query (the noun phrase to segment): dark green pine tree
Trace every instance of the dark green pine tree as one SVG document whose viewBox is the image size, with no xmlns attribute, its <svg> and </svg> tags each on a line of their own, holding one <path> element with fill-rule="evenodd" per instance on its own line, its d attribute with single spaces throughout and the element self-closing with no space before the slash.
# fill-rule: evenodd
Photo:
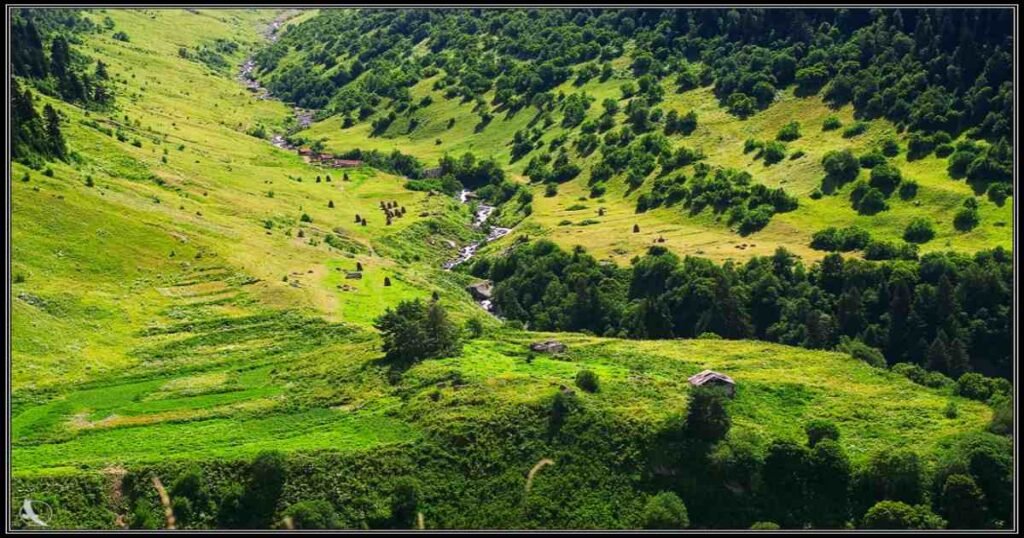
<svg viewBox="0 0 1024 538">
<path fill-rule="evenodd" d="M 966 348 L 960 338 L 953 338 L 950 342 L 947 348 L 948 352 L 947 365 L 947 373 L 954 378 L 958 378 L 963 374 L 970 370 L 970 362 Z"/>
<path fill-rule="evenodd" d="M 936 337 L 928 348 L 926 355 L 926 365 L 928 369 L 939 371 L 944 373 L 949 371 L 950 361 L 949 342 L 945 331 L 940 330 Z"/>
<path fill-rule="evenodd" d="M 960 330 L 959 317 L 961 310 L 955 294 L 955 288 L 949 278 L 944 274 L 939 281 L 936 291 L 936 313 L 938 317 L 938 327 L 943 330 L 950 336 L 954 337 L 960 334 Z"/>
<path fill-rule="evenodd" d="M 108 80 L 109 76 L 108 71 L 106 65 L 102 60 L 98 60 L 96 65 L 95 72 L 95 76 L 97 80 Z"/>
<path fill-rule="evenodd" d="M 28 89 L 23 90 L 15 78 L 12 82 L 11 120 L 12 130 L 12 157 L 17 160 L 22 160 L 35 156 L 46 156 L 48 152 L 42 119 L 34 107 L 32 95 Z"/>
<path fill-rule="evenodd" d="M 71 58 L 70 49 L 67 40 L 62 36 L 57 35 L 51 43 L 50 52 L 50 73 L 59 80 L 65 79 L 71 68 Z"/>
<path fill-rule="evenodd" d="M 12 65 L 16 75 L 34 78 L 45 78 L 47 74 L 47 67 L 45 54 L 41 37 L 33 21 L 29 19 L 24 21 L 15 21 L 12 26 L 13 42 L 18 45 L 12 48 Z"/>
<path fill-rule="evenodd" d="M 888 314 L 889 320 L 889 335 L 885 353 L 890 362 L 899 362 L 904 359 L 908 345 L 906 338 L 908 326 L 908 319 L 911 308 L 911 293 L 906 282 L 899 280 L 893 286 Z"/>
<path fill-rule="evenodd" d="M 67 152 L 66 142 L 61 131 L 59 114 L 50 104 L 46 104 L 44 110 L 46 145 L 48 149 L 48 154 L 54 157 L 62 160 L 66 158 Z"/>
</svg>

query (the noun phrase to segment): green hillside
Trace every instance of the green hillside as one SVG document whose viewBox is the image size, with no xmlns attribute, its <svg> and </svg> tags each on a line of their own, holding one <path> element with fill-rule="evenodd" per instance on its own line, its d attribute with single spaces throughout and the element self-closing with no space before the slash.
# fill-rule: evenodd
<svg viewBox="0 0 1024 538">
<path fill-rule="evenodd" d="M 893 500 L 924 515 L 919 527 L 1012 527 L 1010 385 L 1001 375 L 1013 367 L 1004 341 L 1011 325 L 1012 197 L 999 203 L 947 172 L 947 157 L 905 158 L 910 133 L 882 116 L 853 138 L 820 127 L 828 115 L 853 125 L 855 110 L 783 87 L 773 104 L 741 120 L 723 107 L 708 83 L 680 94 L 666 76 L 662 111 L 698 112 L 696 131 L 667 136 L 671 146 L 701 150 L 706 164 L 749 172 L 756 182 L 796 197 L 800 205 L 747 236 L 710 209 L 691 214 L 678 205 L 636 212 L 661 171 L 629 190 L 625 172 L 612 175 L 602 196 L 592 196 L 588 180 L 601 155 L 568 151 L 581 172 L 547 196 L 545 182 L 531 182 L 526 167 L 555 140 L 574 148 L 582 126 L 563 127 L 561 110 L 528 155 L 511 158 L 514 133 L 542 121 L 529 105 L 512 114 L 490 89 L 481 97 L 494 118 L 479 127 L 481 108 L 434 88 L 442 72 L 412 80 L 405 99 L 381 99 L 371 113 L 345 129 L 336 94 L 307 129 L 296 124 L 293 104 L 248 90 L 239 75 L 244 63 L 301 38 L 321 21 L 321 11 L 110 9 L 47 16 L 23 11 L 37 26 L 52 66 L 54 36 L 68 36 L 75 71 L 89 73 L 100 60 L 110 79 L 83 77 L 110 91 L 113 100 L 68 97 L 60 75 L 14 77 L 67 141 L 63 158 L 37 144 L 11 164 L 11 525 L 20 528 L 23 497 L 47 503 L 51 528 L 166 528 L 154 476 L 170 491 L 178 528 L 633 528 L 656 526 L 656 502 L 663 494 L 683 503 L 687 526 L 738 529 L 769 520 L 786 527 L 870 527 L 872 505 Z M 824 310 L 839 300 L 817 290 L 824 252 L 810 248 L 812 234 L 827 227 L 860 226 L 878 240 L 901 242 L 908 222 L 923 215 L 935 222 L 935 238 L 919 246 L 922 259 L 878 262 L 879 282 L 864 268 L 865 303 L 889 306 L 878 290 L 911 282 L 921 313 L 945 297 L 942 278 L 954 278 L 960 319 L 920 319 L 920 344 L 927 348 L 949 328 L 948 349 L 974 352 L 961 371 L 925 372 L 917 347 L 897 350 L 916 370 L 888 368 L 881 350 L 873 366 L 834 331 L 827 345 L 754 329 L 738 336 L 698 330 L 699 338 L 633 332 L 640 296 L 631 291 L 631 258 L 656 265 L 654 241 L 673 254 L 698 256 L 733 279 L 731 260 L 765 265 L 781 246 L 803 261 L 791 283 Z M 514 229 L 453 272 L 441 267 L 488 230 L 470 225 L 477 207 L 381 167 L 325 168 L 271 143 L 275 134 L 332 152 L 397 150 L 432 168 L 446 155 L 495 159 L 515 194 L 497 203 L 497 221 Z M 821 159 L 829 150 L 850 149 L 859 157 L 894 135 L 902 152 L 889 161 L 919 186 L 912 201 L 891 196 L 886 212 L 860 216 L 848 201 L 854 182 L 816 200 L 811 197 L 825 174 Z M 401 365 L 388 356 L 379 316 L 414 298 L 441 307 L 462 336 L 462 351 Z M 628 39 L 609 79 L 558 83 L 550 92 L 594 96 L 585 119 L 599 120 L 605 98 L 621 101 L 622 82 L 633 81 L 633 42 Z M 695 435 L 704 393 L 687 379 L 707 368 L 728 374 L 736 382 L 735 398 L 712 394 L 711 413 L 728 424 L 714 439 Z M 547 265 L 512 267 L 512 249 L 548 249 L 538 238 L 549 238 L 580 264 L 583 246 L 608 278 Z M 557 318 L 562 309 L 575 311 L 598 288 L 614 299 L 617 324 L 602 332 Z M 785 148 L 805 155 L 769 166 L 743 149 L 747 139 L 770 140 L 790 120 L 799 120 L 803 135 Z M 974 521 L 947 502 L 950 475 L 976 481 L 986 512 Z M 289 49 L 258 77 L 266 88 L 318 49 Z M 770 470 L 787 453 L 799 482 L 799 508 L 771 504 L 792 487 Z M 499 315 L 486 312 L 465 290 L 483 276 L 497 282 Z M 980 224 L 965 233 L 954 229 L 953 218 L 968 198 L 977 200 Z M 374 134 L 372 123 L 406 100 L 417 103 L 428 101 Z M 529 344 L 551 340 L 566 344 L 565 352 L 533 352 Z M 779 321 L 802 325 L 794 296 Z M 840 494 L 823 487 L 822 475 L 844 477 Z M 430 38 L 413 43 L 416 58 L 430 54 Z M 403 216 L 386 217 L 380 204 L 394 202 Z M 524 305 L 520 315 L 507 308 L 513 296 Z M 822 441 L 807 432 L 833 427 Z M 693 178 L 697 163 L 676 170 Z M 981 136 L 981 153 L 997 145 Z M 538 294 L 524 284 L 546 282 Z"/>
<path fill-rule="evenodd" d="M 862 120 L 850 104 L 837 107 L 824 101 L 821 95 L 797 97 L 793 88 L 781 90 L 769 108 L 743 119 L 722 108 L 709 85 L 679 93 L 671 76 L 659 80 L 665 96 L 656 106 L 665 114 L 696 112 L 699 126 L 691 133 L 669 135 L 671 148 L 686 147 L 703 152 L 709 165 L 745 170 L 764 186 L 781 187 L 800 199 L 796 211 L 776 215 L 764 229 L 743 237 L 721 217 L 706 211 L 693 216 L 677 206 L 636 214 L 637 199 L 651 188 L 652 176 L 638 189 L 629 189 L 622 175 L 613 176 L 604 195 L 592 198 L 589 178 L 599 152 L 587 156 L 575 149 L 582 127 L 565 127 L 558 106 L 551 113 L 554 124 L 538 123 L 541 114 L 531 108 L 513 111 L 495 102 L 495 90 L 482 93 L 480 101 L 446 98 L 444 91 L 433 88 L 446 77 L 442 73 L 417 80 L 402 101 L 382 99 L 379 111 L 348 128 L 344 127 L 343 114 L 328 115 L 297 136 L 322 141 L 327 149 L 340 152 L 354 149 L 402 151 L 433 167 L 444 154 L 457 156 L 467 152 L 499 161 L 518 181 L 529 181 L 522 173 L 532 157 L 564 146 L 583 170 L 578 177 L 560 185 L 556 196 L 546 198 L 543 185 L 533 185 L 533 212 L 521 227 L 533 236 L 544 235 L 565 246 L 584 245 L 597 256 L 625 263 L 661 236 L 672 251 L 721 260 L 771 254 L 778 245 L 813 260 L 824 254 L 810 248 L 811 234 L 827 227 L 861 226 L 879 240 L 900 241 L 905 228 L 913 218 L 925 217 L 936 223 L 936 238 L 921 246 L 921 252 L 953 248 L 967 252 L 1011 244 L 1012 202 L 994 203 L 963 180 L 949 177 L 946 159 L 932 154 L 922 158 L 908 158 L 909 133 L 884 118 Z M 820 187 L 825 173 L 820 160 L 828 151 L 850 149 L 858 156 L 878 148 L 890 137 L 896 140 L 902 152 L 890 160 L 906 178 L 918 184 L 917 196 L 911 200 L 890 199 L 890 209 L 876 215 L 860 215 L 848 202 L 854 181 L 832 194 L 816 200 L 809 195 Z M 596 122 L 603 114 L 601 103 L 608 98 L 619 101 L 619 111 L 612 115 L 616 127 L 628 123 L 621 85 L 637 79 L 630 67 L 634 60 L 628 41 L 624 54 L 608 62 L 614 72 L 607 80 L 591 79 L 581 85 L 575 77 L 551 88 L 549 94 L 585 94 L 594 99 L 585 117 Z M 772 140 L 783 124 L 798 121 L 803 136 L 786 144 L 787 159 L 771 166 L 743 149 L 747 139 Z M 980 224 L 968 232 L 956 231 L 952 220 L 965 199 L 975 197 L 979 203 Z M 544 126 L 532 153 L 512 159 L 513 135 L 516 131 Z M 394 102 L 420 103 L 428 97 L 430 104 L 407 108 L 384 131 L 374 131 L 373 119 L 387 116 Z M 825 118 L 837 116 L 845 128 L 861 120 L 868 128 L 861 134 L 845 138 L 843 128 L 826 131 L 821 128 Z M 277 72 L 285 71 L 308 53 L 292 51 L 264 79 L 273 81 Z M 482 125 L 478 103 L 483 102 L 495 119 Z M 639 234 L 630 234 L 633 223 L 641 226 Z M 351 56 L 341 56 L 339 63 L 351 62 Z M 598 206 L 607 209 L 602 217 L 597 214 Z M 866 180 L 870 170 L 862 170 L 860 177 Z M 692 175 L 692 165 L 681 170 Z M 583 204 L 587 210 L 569 209 Z"/>
</svg>

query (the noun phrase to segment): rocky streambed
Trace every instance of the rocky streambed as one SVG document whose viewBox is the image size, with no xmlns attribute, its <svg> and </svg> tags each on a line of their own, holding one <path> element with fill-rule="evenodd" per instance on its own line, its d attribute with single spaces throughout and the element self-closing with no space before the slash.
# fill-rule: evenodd
<svg viewBox="0 0 1024 538">
<path fill-rule="evenodd" d="M 445 262 L 444 269 L 451 269 L 473 258 L 480 247 L 487 243 L 498 239 L 510 233 L 511 229 L 507 228 L 492 226 L 489 230 L 486 237 L 479 241 L 473 242 L 463 247 L 456 258 Z M 477 206 L 473 221 L 473 226 L 479 229 L 481 229 L 496 207 L 480 203 Z M 464 190 L 459 193 L 459 198 L 462 203 L 468 203 L 473 197 L 473 192 Z"/>
<path fill-rule="evenodd" d="M 468 261 L 474 257 L 481 246 L 489 242 L 497 240 L 511 232 L 511 228 L 491 226 L 485 238 L 471 243 L 463 247 L 455 258 L 444 263 L 444 268 L 448 270 Z M 482 308 L 489 312 L 493 312 L 493 304 L 491 298 L 491 282 L 482 282 L 471 286 L 467 289 Z M 494 206 L 478 203 L 476 209 L 473 221 L 473 226 L 479 229 L 484 227 L 488 219 L 495 210 Z M 469 203 L 473 198 L 473 193 L 468 190 L 462 190 L 459 195 L 460 202 Z"/>
</svg>

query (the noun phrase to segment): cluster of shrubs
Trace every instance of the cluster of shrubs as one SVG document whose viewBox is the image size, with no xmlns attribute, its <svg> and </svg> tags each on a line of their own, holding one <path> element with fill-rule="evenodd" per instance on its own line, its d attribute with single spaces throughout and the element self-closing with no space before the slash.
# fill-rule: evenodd
<svg viewBox="0 0 1024 538">
<path fill-rule="evenodd" d="M 752 181 L 752 177 L 748 172 L 722 168 L 712 169 L 700 162 L 694 169 L 695 173 L 693 179 L 680 174 L 656 179 L 651 190 L 638 196 L 636 212 L 644 212 L 654 208 L 680 203 L 692 214 L 696 214 L 710 207 L 714 213 L 728 212 L 728 223 L 737 226 L 738 233 L 745 235 L 758 231 L 768 224 L 775 213 L 781 213 L 795 210 L 798 204 L 797 199 L 780 188 L 773 189 Z"/>
<path fill-rule="evenodd" d="M 871 239 L 870 233 L 866 230 L 857 226 L 850 226 L 845 228 L 830 227 L 815 233 L 812 237 L 810 246 L 816 250 L 820 250 L 834 252 L 846 252 L 864 249 L 870 243 Z"/>
</svg>

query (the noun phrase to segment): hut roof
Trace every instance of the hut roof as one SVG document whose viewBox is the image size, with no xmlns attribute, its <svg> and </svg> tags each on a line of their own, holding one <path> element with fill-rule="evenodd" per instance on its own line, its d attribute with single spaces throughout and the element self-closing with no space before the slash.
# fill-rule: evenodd
<svg viewBox="0 0 1024 538">
<path fill-rule="evenodd" d="M 701 386 L 710 382 L 723 382 L 731 385 L 735 384 L 734 380 L 728 376 L 711 370 L 705 370 L 688 378 L 689 383 L 696 386 Z"/>
</svg>

